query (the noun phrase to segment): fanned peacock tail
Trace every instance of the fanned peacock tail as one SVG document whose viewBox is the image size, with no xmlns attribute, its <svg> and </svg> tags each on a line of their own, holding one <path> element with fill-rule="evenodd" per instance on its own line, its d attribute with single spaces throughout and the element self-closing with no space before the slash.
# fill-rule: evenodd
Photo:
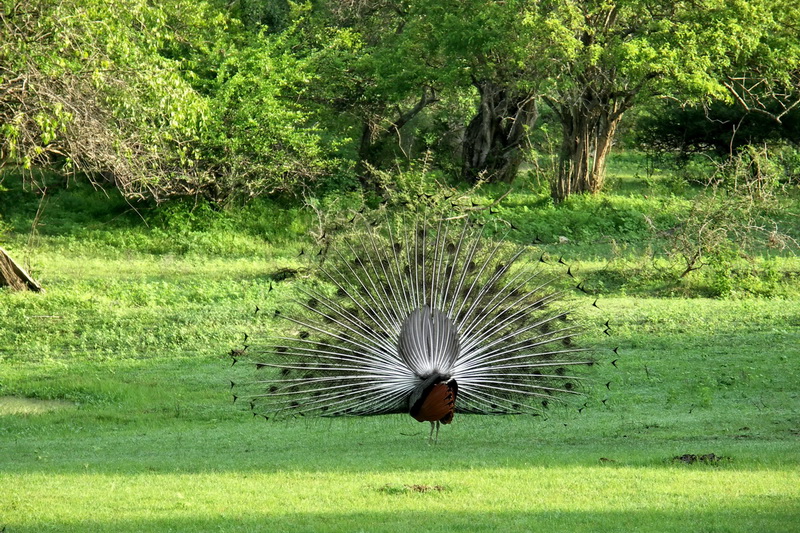
<svg viewBox="0 0 800 533">
<path fill-rule="evenodd" d="M 236 400 L 264 417 L 370 415 L 407 412 L 419 420 L 448 423 L 455 412 L 482 414 L 538 413 L 552 398 L 576 393 L 581 379 L 575 367 L 593 364 L 589 351 L 574 342 L 583 329 L 579 321 L 573 321 L 560 282 L 566 274 L 556 274 L 542 255 L 531 256 L 530 249 L 489 238 L 487 228 L 464 219 L 452 221 L 415 219 L 409 222 L 388 220 L 376 227 L 363 220 L 363 229 L 355 230 L 331 249 L 316 271 L 325 284 L 319 289 L 305 289 L 298 313 L 275 312 L 285 323 L 284 333 L 263 344 L 233 351 L 234 364 L 241 359 L 255 366 L 255 377 L 233 387 Z"/>
</svg>

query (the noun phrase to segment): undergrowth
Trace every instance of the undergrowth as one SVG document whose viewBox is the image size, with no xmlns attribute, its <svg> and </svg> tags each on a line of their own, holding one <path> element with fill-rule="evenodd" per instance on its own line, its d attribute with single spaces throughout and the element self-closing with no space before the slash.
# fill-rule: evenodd
<svg viewBox="0 0 800 533">
<path fill-rule="evenodd" d="M 610 191 L 595 195 L 575 195 L 557 206 L 552 203 L 545 185 L 523 175 L 513 187 L 489 183 L 466 189 L 449 183 L 438 173 L 421 167 L 385 176 L 382 195 L 340 194 L 330 197 L 286 199 L 260 198 L 243 205 L 218 206 L 199 199 L 175 200 L 157 205 L 145 202 L 131 203 L 112 189 L 103 191 L 77 182 L 66 188 L 57 180 L 45 189 L 26 188 L 21 180 L 5 179 L 0 199 L 0 236 L 7 247 L 18 251 L 35 273 L 37 255 L 55 251 L 79 255 L 135 256 L 140 255 L 234 257 L 292 257 L 324 247 L 326 238 L 348 224 L 356 213 L 378 209 L 408 211 L 436 205 L 483 220 L 498 220 L 503 238 L 534 247 L 549 254 L 581 262 L 588 285 L 598 292 L 631 295 L 670 295 L 711 297 L 788 296 L 799 293 L 800 188 L 771 183 L 754 186 L 742 178 L 730 178 L 745 171 L 725 167 L 716 185 L 706 188 L 669 172 L 648 170 L 645 157 L 623 152 L 611 161 Z"/>
</svg>

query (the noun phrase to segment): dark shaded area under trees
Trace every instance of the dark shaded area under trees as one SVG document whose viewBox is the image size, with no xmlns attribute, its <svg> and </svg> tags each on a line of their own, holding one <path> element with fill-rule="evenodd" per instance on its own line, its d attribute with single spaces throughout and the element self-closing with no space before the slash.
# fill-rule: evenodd
<svg viewBox="0 0 800 533">
<path fill-rule="evenodd" d="M 665 153 L 675 153 L 684 157 L 694 153 L 711 152 L 718 156 L 725 156 L 738 151 L 749 145 L 772 145 L 797 142 L 800 138 L 800 109 L 789 112 L 778 123 L 774 117 L 778 115 L 778 110 L 773 108 L 771 115 L 746 111 L 739 106 L 715 102 L 705 106 L 682 106 L 672 101 L 664 101 L 650 107 L 649 112 L 636 121 L 635 142 L 645 149 Z"/>
</svg>

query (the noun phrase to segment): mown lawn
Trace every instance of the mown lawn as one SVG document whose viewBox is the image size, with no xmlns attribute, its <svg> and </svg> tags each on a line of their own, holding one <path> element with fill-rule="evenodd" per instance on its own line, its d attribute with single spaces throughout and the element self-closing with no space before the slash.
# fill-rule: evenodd
<svg viewBox="0 0 800 533">
<path fill-rule="evenodd" d="M 254 306 L 270 307 L 291 297 L 306 273 L 280 282 L 269 277 L 277 268 L 299 265 L 297 239 L 264 238 L 220 227 L 190 232 L 157 228 L 93 227 L 90 219 L 82 230 L 42 230 L 31 249 L 23 232 L 11 232 L 4 247 L 30 252 L 46 294 L 0 292 L 0 528 L 10 533 L 52 531 L 680 531 L 749 532 L 800 531 L 800 300 L 791 288 L 786 297 L 725 299 L 631 296 L 621 290 L 600 295 L 598 321 L 610 320 L 612 336 L 596 335 L 603 363 L 596 366 L 583 398 L 552 407 L 540 417 L 485 417 L 457 415 L 453 424 L 442 429 L 437 446 L 427 443 L 428 427 L 406 416 L 264 422 L 232 405 L 228 389 L 232 373 L 227 355 L 254 326 Z M 602 271 L 603 263 L 590 252 L 581 265 L 588 270 Z M 687 455 L 715 455 L 707 461 L 689 462 Z M 16 228 L 25 226 L 9 215 Z"/>
</svg>

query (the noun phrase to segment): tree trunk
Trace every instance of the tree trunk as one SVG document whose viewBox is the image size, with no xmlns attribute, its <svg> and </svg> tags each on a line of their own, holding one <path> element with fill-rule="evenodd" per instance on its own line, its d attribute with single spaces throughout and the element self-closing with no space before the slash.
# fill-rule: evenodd
<svg viewBox="0 0 800 533">
<path fill-rule="evenodd" d="M 8 254 L 4 249 L 0 247 L 0 287 L 7 286 L 14 290 L 24 290 L 29 289 L 38 292 L 43 292 L 42 287 L 17 263 Z"/>
<path fill-rule="evenodd" d="M 578 106 L 568 110 L 563 107 L 557 111 L 562 123 L 562 142 L 559 154 L 558 174 L 551 184 L 551 195 L 556 202 L 562 201 L 572 194 L 581 193 L 595 193 L 601 190 L 605 180 L 607 157 L 610 152 L 615 132 L 623 112 L 612 105 L 610 110 L 599 108 L 593 114 L 588 106 Z"/>
<path fill-rule="evenodd" d="M 538 118 L 538 108 L 533 94 L 515 94 L 490 82 L 477 82 L 476 85 L 480 93 L 480 101 L 476 115 L 470 122 L 465 132 L 462 154 L 463 160 L 462 172 L 466 179 L 473 182 L 482 179 L 492 182 L 500 182 L 511 183 L 515 178 L 523 158 L 523 148 L 526 141 L 528 132 Z"/>
</svg>

